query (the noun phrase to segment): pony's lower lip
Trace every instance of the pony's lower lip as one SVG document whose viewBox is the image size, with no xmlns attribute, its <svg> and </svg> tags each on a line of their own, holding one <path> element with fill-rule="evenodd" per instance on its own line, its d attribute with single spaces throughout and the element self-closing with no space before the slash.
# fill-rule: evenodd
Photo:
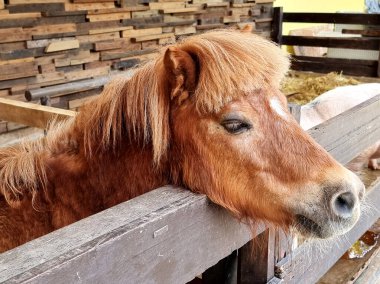
<svg viewBox="0 0 380 284">
<path fill-rule="evenodd" d="M 314 236 L 319 238 L 323 238 L 323 231 L 320 225 L 303 215 L 296 215 L 297 228 L 299 229 L 301 234 L 308 236 Z"/>
</svg>

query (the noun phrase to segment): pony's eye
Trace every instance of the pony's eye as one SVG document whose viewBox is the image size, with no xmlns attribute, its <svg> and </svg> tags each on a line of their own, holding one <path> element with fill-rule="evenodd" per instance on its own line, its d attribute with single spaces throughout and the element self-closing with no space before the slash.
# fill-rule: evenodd
<svg viewBox="0 0 380 284">
<path fill-rule="evenodd" d="M 234 134 L 239 134 L 248 130 L 252 127 L 249 123 L 239 120 L 233 119 L 235 120 L 226 120 L 221 123 L 221 124 L 229 133 Z"/>
</svg>

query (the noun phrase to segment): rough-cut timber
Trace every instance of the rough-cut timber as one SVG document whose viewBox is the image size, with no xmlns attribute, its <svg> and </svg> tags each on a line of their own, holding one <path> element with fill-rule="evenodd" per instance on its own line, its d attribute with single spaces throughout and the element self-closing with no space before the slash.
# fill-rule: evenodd
<svg viewBox="0 0 380 284">
<path fill-rule="evenodd" d="M 45 106 L 30 104 L 22 102 L 0 98 L 0 119 L 9 119 L 10 121 L 30 126 L 39 128 L 46 129 L 49 123 L 50 122 L 55 119 L 60 120 L 64 120 L 74 116 L 75 112 L 67 110 Z"/>
</svg>

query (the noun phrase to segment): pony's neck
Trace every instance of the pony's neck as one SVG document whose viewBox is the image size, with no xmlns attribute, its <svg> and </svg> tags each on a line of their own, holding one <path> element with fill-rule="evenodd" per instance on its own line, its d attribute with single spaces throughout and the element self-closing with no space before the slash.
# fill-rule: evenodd
<svg viewBox="0 0 380 284">
<path fill-rule="evenodd" d="M 98 186 L 103 199 L 105 208 L 112 206 L 116 204 L 130 199 L 169 183 L 167 167 L 162 164 L 159 168 L 153 164 L 153 156 L 151 147 L 147 146 L 143 147 L 130 142 L 124 141 L 120 147 L 111 152 L 101 154 L 88 160 L 91 165 L 91 172 L 97 181 Z M 92 187 L 97 187 L 94 183 Z"/>
</svg>

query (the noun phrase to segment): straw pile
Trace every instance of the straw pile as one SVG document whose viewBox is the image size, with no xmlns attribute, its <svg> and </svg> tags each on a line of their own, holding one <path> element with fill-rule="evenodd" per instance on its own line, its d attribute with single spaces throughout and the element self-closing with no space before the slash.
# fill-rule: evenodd
<svg viewBox="0 0 380 284">
<path fill-rule="evenodd" d="M 289 102 L 296 103 L 302 105 L 307 103 L 323 93 L 340 86 L 351 85 L 356 85 L 361 83 L 355 79 L 348 77 L 342 76 L 344 75 L 337 73 L 333 72 L 325 75 L 317 76 L 307 76 L 306 74 L 302 74 L 290 73 L 288 77 L 283 80 L 281 88 L 283 93 L 287 96 Z"/>
</svg>

